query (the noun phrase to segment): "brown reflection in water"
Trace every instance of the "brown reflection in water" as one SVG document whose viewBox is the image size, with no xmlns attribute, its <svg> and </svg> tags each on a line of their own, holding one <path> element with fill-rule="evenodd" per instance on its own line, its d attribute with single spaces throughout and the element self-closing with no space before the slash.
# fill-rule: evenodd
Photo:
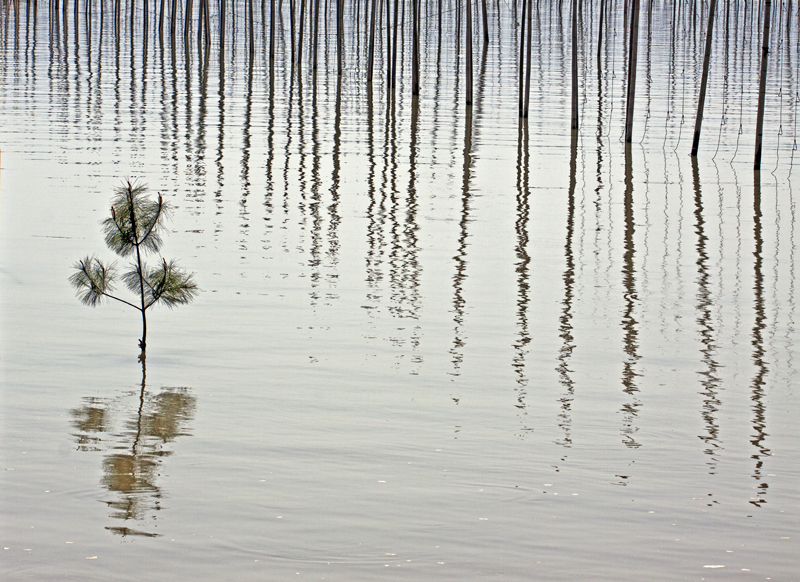
<svg viewBox="0 0 800 582">
<path fill-rule="evenodd" d="M 73 435 L 79 451 L 103 451 L 105 455 L 102 462 L 103 472 L 101 483 L 115 497 L 103 500 L 110 509 L 110 517 L 124 521 L 124 525 L 105 528 L 117 535 L 156 537 L 160 534 L 142 529 L 156 520 L 164 495 L 158 482 L 163 459 L 173 453 L 165 447 L 180 436 L 190 436 L 185 427 L 193 417 L 196 406 L 196 398 L 190 394 L 187 388 L 164 388 L 156 395 L 146 392 L 146 363 L 142 360 L 142 380 L 135 413 L 125 409 L 122 399 L 109 400 L 96 398 L 85 398 L 81 406 L 70 411 L 72 417 Z M 125 418 L 121 429 L 114 432 L 113 415 L 121 412 Z"/>
<path fill-rule="evenodd" d="M 463 331 L 466 302 L 463 293 L 463 288 L 467 275 L 467 250 L 468 228 L 471 198 L 470 186 L 472 145 L 472 106 L 467 106 L 465 113 L 465 123 L 463 157 L 463 169 L 461 207 L 461 217 L 459 223 L 458 249 L 456 254 L 453 258 L 455 263 L 455 273 L 453 277 L 453 311 L 454 331 L 453 344 L 450 350 L 453 367 L 451 375 L 460 376 L 460 368 L 463 361 L 463 349 L 466 344 L 466 338 Z M 458 399 L 454 399 L 458 404 Z"/>
<path fill-rule="evenodd" d="M 558 372 L 560 381 L 565 391 L 559 399 L 561 407 L 558 417 L 558 424 L 563 432 L 562 438 L 556 442 L 566 447 L 571 446 L 571 407 L 574 396 L 574 382 L 570 373 L 569 364 L 575 345 L 572 326 L 575 277 L 575 265 L 573 249 L 573 242 L 575 215 L 575 202 L 577 159 L 578 131 L 572 129 L 571 135 L 568 198 L 567 205 L 567 218 L 566 239 L 564 247 L 565 267 L 562 278 L 564 282 L 564 297 L 562 301 L 562 310 L 559 320 L 559 335 L 562 341 L 558 356 L 559 364 L 556 368 Z"/>
<path fill-rule="evenodd" d="M 633 437 L 638 430 L 635 422 L 641 404 L 637 396 L 639 390 L 635 378 L 641 374 L 636 369 L 636 363 L 640 358 L 638 340 L 638 322 L 635 318 L 635 313 L 638 302 L 638 296 L 636 287 L 635 250 L 634 238 L 635 230 L 633 203 L 632 154 L 630 145 L 625 146 L 624 235 L 624 244 L 622 277 L 624 305 L 621 324 L 623 332 L 623 350 L 626 356 L 623 362 L 622 382 L 623 392 L 629 396 L 629 400 L 621 408 L 623 419 L 622 432 L 624 445 L 637 449 L 641 444 Z"/>
<path fill-rule="evenodd" d="M 417 185 L 418 171 L 417 165 L 419 133 L 419 97 L 413 96 L 411 104 L 409 168 L 409 181 L 403 232 L 403 251 L 402 271 L 398 279 L 397 289 L 402 299 L 402 308 L 403 316 L 418 320 L 421 301 L 419 288 L 421 275 L 421 266 L 418 260 L 419 243 L 417 234 L 419 227 L 417 223 L 418 197 Z M 419 346 L 421 326 L 416 325 L 412 331 L 410 347 L 414 350 Z M 413 358 L 415 364 L 421 363 L 420 355 Z"/>
<path fill-rule="evenodd" d="M 249 172 L 250 170 L 250 161 L 252 142 L 252 109 L 253 105 L 252 101 L 253 89 L 253 59 L 249 59 L 246 83 L 245 104 L 243 131 L 243 141 L 241 167 L 242 195 L 239 203 L 240 209 L 241 229 L 240 250 L 244 251 L 247 250 L 247 234 L 249 227 L 249 212 L 247 207 L 247 203 L 250 192 L 251 184 Z"/>
<path fill-rule="evenodd" d="M 708 238 L 705 232 L 705 221 L 703 213 L 703 199 L 700 181 L 697 157 L 691 157 L 694 195 L 695 201 L 695 231 L 697 235 L 696 247 L 698 256 L 696 263 L 698 273 L 697 278 L 698 288 L 695 307 L 697 314 L 696 321 L 699 327 L 700 342 L 702 346 L 700 351 L 705 369 L 700 372 L 703 398 L 703 406 L 701 414 L 706 427 L 705 434 L 698 436 L 708 445 L 704 452 L 711 457 L 708 462 L 710 474 L 715 474 L 718 460 L 717 454 L 721 452 L 717 416 L 721 403 L 718 397 L 721 381 L 717 373 L 719 366 L 715 356 L 717 352 L 716 335 L 712 319 L 712 310 L 714 302 L 710 288 L 710 278 L 708 264 L 708 254 L 706 249 Z"/>
<path fill-rule="evenodd" d="M 329 268 L 327 279 L 329 286 L 334 287 L 338 278 L 337 267 L 339 259 L 339 249 L 338 228 L 341 221 L 341 217 L 338 210 L 340 197 L 342 138 L 342 121 L 343 81 L 340 74 L 337 79 L 336 94 L 333 144 L 332 167 L 331 185 L 329 190 L 331 198 L 331 202 L 327 208 L 328 212 L 328 244 L 327 257 Z M 329 297 L 335 298 L 334 294 L 329 293 Z"/>
<path fill-rule="evenodd" d="M 755 318 L 751 343 L 753 350 L 752 360 L 755 366 L 755 373 L 751 385 L 751 408 L 753 412 L 753 431 L 750 442 L 757 449 L 750 457 L 756 462 L 752 476 L 758 482 L 756 494 L 749 502 L 759 507 L 766 502 L 765 497 L 768 487 L 767 481 L 763 481 L 763 471 L 764 457 L 769 457 L 771 453 L 765 442 L 767 436 L 766 425 L 765 385 L 768 372 L 763 333 L 766 326 L 766 314 L 764 296 L 763 249 L 760 172 L 756 171 L 754 175 L 754 281 L 754 312 Z"/>
<path fill-rule="evenodd" d="M 376 134 L 374 128 L 374 106 L 372 85 L 369 85 L 367 99 L 368 147 L 369 169 L 367 184 L 367 194 L 369 201 L 367 212 L 368 221 L 367 234 L 366 277 L 368 306 L 371 317 L 381 298 L 380 285 L 384 275 L 382 266 L 385 245 L 383 232 L 384 228 L 385 206 L 385 189 L 376 187 L 377 175 Z M 384 162 L 382 168 L 382 184 L 386 183 L 386 174 L 387 166 L 384 155 L 388 150 L 389 128 L 390 120 L 388 108 L 384 133 L 384 142 L 380 158 Z"/>
<path fill-rule="evenodd" d="M 529 350 L 528 346 L 532 340 L 529 328 L 530 284 L 530 275 L 529 271 L 531 259 L 528 252 L 529 236 L 528 228 L 530 216 L 529 149 L 528 122 L 527 118 L 520 117 L 518 127 L 516 216 L 515 225 L 516 246 L 515 246 L 517 282 L 517 338 L 514 344 L 514 353 L 512 365 L 517 377 L 516 381 L 517 400 L 515 405 L 521 417 L 527 416 L 527 389 L 529 381 L 526 372 L 526 361 Z M 523 417 L 522 431 L 529 431 L 533 429 L 528 427 Z"/>
</svg>

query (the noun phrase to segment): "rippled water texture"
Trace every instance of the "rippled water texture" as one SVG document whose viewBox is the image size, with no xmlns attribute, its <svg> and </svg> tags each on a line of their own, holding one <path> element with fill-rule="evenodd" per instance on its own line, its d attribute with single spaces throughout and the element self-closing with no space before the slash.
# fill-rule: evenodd
<svg viewBox="0 0 800 582">
<path fill-rule="evenodd" d="M 412 96 L 414 4 L 345 0 L 340 76 L 334 1 L 210 2 L 206 38 L 203 1 L 191 3 L 192 25 L 183 34 L 186 5 L 167 2 L 4 2 L 0 11 L 0 443 L 0 576 L 4 580 L 477 580 L 797 580 L 800 569 L 800 476 L 796 196 L 800 54 L 798 5 L 772 2 L 762 172 L 753 172 L 764 2 L 717 2 L 699 156 L 691 156 L 710 2 L 641 2 L 632 144 L 624 145 L 630 14 L 619 0 L 583 0 L 578 13 L 578 132 L 571 133 L 572 1 L 530 0 L 531 66 L 527 122 L 518 119 L 522 2 L 487 2 L 488 44 L 484 39 L 483 3 L 472 2 L 473 105 L 469 107 L 465 3 L 442 0 L 420 2 L 420 96 Z M 175 208 L 162 251 L 192 272 L 203 291 L 188 307 L 154 309 L 149 318 L 146 370 L 137 360 L 141 318 L 125 304 L 81 305 L 68 282 L 74 262 L 90 253 L 111 260 L 100 230 L 115 187 L 126 177 L 147 183 Z M 388 81 L 386 10 L 398 29 L 395 90 Z M 378 7 L 373 83 L 368 85 L 372 6 Z"/>
</svg>

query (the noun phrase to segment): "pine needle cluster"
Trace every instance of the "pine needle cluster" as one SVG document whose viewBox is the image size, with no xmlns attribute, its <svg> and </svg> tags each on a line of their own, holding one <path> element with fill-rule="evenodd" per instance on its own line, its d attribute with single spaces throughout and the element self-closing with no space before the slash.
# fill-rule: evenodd
<svg viewBox="0 0 800 582">
<path fill-rule="evenodd" d="M 199 290 L 191 274 L 179 267 L 175 260 L 168 261 L 159 255 L 159 266 L 150 267 L 142 260 L 145 254 L 158 255 L 163 242 L 164 223 L 171 215 L 171 208 L 159 193 L 157 200 L 150 199 L 147 195 L 148 189 L 146 185 L 127 180 L 115 190 L 115 195 L 111 202 L 110 216 L 101 223 L 107 246 L 118 256 L 132 258 L 128 269 L 120 275 L 114 262 L 106 264 L 92 254 L 74 263 L 75 272 L 70 276 L 70 283 L 76 288 L 78 298 L 84 304 L 95 308 L 103 298 L 113 299 L 141 311 L 143 328 L 142 338 L 139 343 L 141 350 L 140 358 L 144 359 L 147 333 L 146 311 L 155 304 L 161 303 L 170 308 L 191 302 Z M 137 297 L 130 302 L 114 294 L 115 284 L 118 280 Z"/>
</svg>

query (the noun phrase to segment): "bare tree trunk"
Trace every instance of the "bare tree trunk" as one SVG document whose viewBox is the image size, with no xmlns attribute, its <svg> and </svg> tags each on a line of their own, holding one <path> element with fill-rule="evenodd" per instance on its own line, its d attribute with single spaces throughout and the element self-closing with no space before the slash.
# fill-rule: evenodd
<svg viewBox="0 0 800 582">
<path fill-rule="evenodd" d="M 530 0 L 522 0 L 521 31 L 520 35 L 519 62 L 519 100 L 518 107 L 519 117 L 523 117 L 524 105 L 524 90 L 525 84 L 524 82 L 525 76 L 524 72 L 526 59 L 525 60 L 526 25 L 526 16 L 529 9 Z"/>
<path fill-rule="evenodd" d="M 393 91 L 396 87 L 396 69 L 397 57 L 398 35 L 399 9 L 399 4 L 400 0 L 395 0 L 394 5 L 394 11 L 393 30 L 392 34 L 393 38 L 392 46 L 391 67 L 391 81 L 390 86 Z"/>
<path fill-rule="evenodd" d="M 192 9 L 193 7 L 192 0 L 187 0 L 186 7 L 186 13 L 184 25 L 184 41 L 186 46 L 190 45 L 189 44 L 189 37 L 191 30 Z"/>
<path fill-rule="evenodd" d="M 318 49 L 319 27 L 320 0 L 314 0 L 314 13 L 313 36 L 313 43 L 312 70 L 316 72 L 318 64 Z"/>
<path fill-rule="evenodd" d="M 697 156 L 701 131 L 706 93 L 712 43 L 713 28 L 716 0 L 710 0 L 706 41 L 701 86 L 699 96 L 695 128 L 691 152 L 691 156 Z"/>
<path fill-rule="evenodd" d="M 344 64 L 344 0 L 337 0 L 337 50 L 338 72 L 339 77 L 343 74 Z"/>
<path fill-rule="evenodd" d="M 369 45 L 368 50 L 368 63 L 367 82 L 371 84 L 373 80 L 374 62 L 375 34 L 378 5 L 378 0 L 372 0 L 370 19 Z"/>
<path fill-rule="evenodd" d="M 419 42 L 420 7 L 420 0 L 411 0 L 412 6 L 412 96 L 419 96 L 420 84 L 419 69 L 420 65 Z"/>
<path fill-rule="evenodd" d="M 484 45 L 488 45 L 489 41 L 488 16 L 487 0 L 482 0 L 482 11 L 483 27 L 483 31 Z"/>
<path fill-rule="evenodd" d="M 632 132 L 635 96 L 636 69 L 637 57 L 639 20 L 640 0 L 633 0 L 631 12 L 630 31 L 630 42 L 628 72 L 628 84 L 627 91 L 626 112 L 625 143 L 631 143 L 632 139 Z"/>
<path fill-rule="evenodd" d="M 577 13 L 580 0 L 572 0 L 572 103 L 571 130 L 577 130 L 579 126 L 578 113 L 579 110 L 578 105 L 578 33 L 577 35 L 578 22 Z"/>
<path fill-rule="evenodd" d="M 254 23 L 254 13 L 253 0 L 248 0 L 248 25 L 249 47 L 249 54 L 250 64 L 251 68 L 254 61 L 255 53 Z"/>
<path fill-rule="evenodd" d="M 177 29 L 177 4 L 178 0 L 172 0 L 171 13 L 170 33 L 174 43 L 175 38 Z"/>
<path fill-rule="evenodd" d="M 300 13 L 298 33 L 297 66 L 297 74 L 298 82 L 301 82 L 302 59 L 303 49 L 303 36 L 305 20 L 305 12 L 307 0 L 300 0 L 301 4 L 300 9 Z"/>
<path fill-rule="evenodd" d="M 605 10 L 605 0 L 600 0 L 599 14 L 598 37 L 598 48 L 597 52 L 598 70 L 600 69 L 602 49 L 603 33 Z"/>
<path fill-rule="evenodd" d="M 523 112 L 523 118 L 528 118 L 529 110 L 530 87 L 531 77 L 532 42 L 532 16 L 533 8 L 532 4 L 533 0 L 528 0 L 528 18 L 527 25 L 528 31 L 526 53 L 525 90 Z"/>
<path fill-rule="evenodd" d="M 769 39 L 771 0 L 765 0 L 762 39 L 762 51 L 757 116 L 754 170 L 760 171 L 761 166 L 763 129 L 767 67 L 769 47 Z"/>
<path fill-rule="evenodd" d="M 270 46 L 269 50 L 270 70 L 270 78 L 273 79 L 274 75 L 275 54 L 276 46 L 276 27 L 277 23 L 276 16 L 276 0 L 270 0 Z"/>
<path fill-rule="evenodd" d="M 471 106 L 473 102 L 473 66 L 472 27 L 472 7 L 471 0 L 466 0 L 466 105 Z"/>
</svg>

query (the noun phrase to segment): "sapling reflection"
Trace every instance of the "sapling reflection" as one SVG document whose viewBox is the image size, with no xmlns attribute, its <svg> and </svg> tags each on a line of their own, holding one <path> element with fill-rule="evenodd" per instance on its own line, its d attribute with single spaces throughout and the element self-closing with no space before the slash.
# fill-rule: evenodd
<svg viewBox="0 0 800 582">
<path fill-rule="evenodd" d="M 115 195 L 111 202 L 110 216 L 101 222 L 107 246 L 119 256 L 132 258 L 129 270 L 119 275 L 115 263 L 105 264 L 93 254 L 82 259 L 74 265 L 75 271 L 70 278 L 70 283 L 77 289 L 80 302 L 95 308 L 104 297 L 126 304 L 140 311 L 142 319 L 142 337 L 139 343 L 141 349 L 140 360 L 145 359 L 147 328 L 146 311 L 159 302 L 170 308 L 190 302 L 196 295 L 198 288 L 192 276 L 178 266 L 175 261 L 168 261 L 159 256 L 160 261 L 157 267 L 148 267 L 142 258 L 146 254 L 158 254 L 163 241 L 161 235 L 164 230 L 164 222 L 170 215 L 171 209 L 159 193 L 157 202 L 147 196 L 148 189 L 146 185 L 127 180 L 115 190 Z M 137 298 L 129 301 L 112 294 L 118 278 Z"/>
</svg>

